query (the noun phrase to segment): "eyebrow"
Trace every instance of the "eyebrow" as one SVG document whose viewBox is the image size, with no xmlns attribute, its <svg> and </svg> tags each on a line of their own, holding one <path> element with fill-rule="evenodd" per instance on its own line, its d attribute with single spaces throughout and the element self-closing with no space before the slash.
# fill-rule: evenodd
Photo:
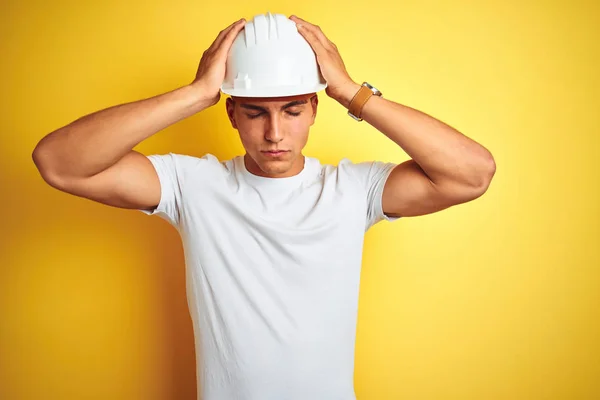
<svg viewBox="0 0 600 400">
<path fill-rule="evenodd" d="M 283 110 L 299 105 L 307 104 L 308 100 L 297 100 L 286 104 L 281 107 L 281 110 Z M 259 111 L 268 112 L 268 110 L 262 107 L 256 105 L 250 104 L 240 104 L 240 107 L 247 109 L 255 110 Z"/>
</svg>

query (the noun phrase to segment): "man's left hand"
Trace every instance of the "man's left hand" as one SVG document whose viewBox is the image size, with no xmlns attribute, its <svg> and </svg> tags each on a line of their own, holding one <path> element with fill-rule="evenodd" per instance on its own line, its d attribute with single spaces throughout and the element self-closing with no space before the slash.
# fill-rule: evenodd
<svg viewBox="0 0 600 400">
<path fill-rule="evenodd" d="M 336 45 L 328 39 L 322 31 L 319 26 L 314 25 L 294 15 L 289 18 L 296 23 L 299 32 L 307 41 L 311 46 L 316 55 L 317 60 L 322 74 L 327 83 L 326 94 L 336 100 L 345 107 L 348 108 L 350 102 L 356 93 L 360 89 L 360 85 L 354 82 L 349 75 Z"/>
</svg>

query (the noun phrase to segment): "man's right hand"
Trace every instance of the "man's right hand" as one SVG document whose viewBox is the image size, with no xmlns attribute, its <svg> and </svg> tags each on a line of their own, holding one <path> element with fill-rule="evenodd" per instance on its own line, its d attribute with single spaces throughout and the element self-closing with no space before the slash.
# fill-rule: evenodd
<svg viewBox="0 0 600 400">
<path fill-rule="evenodd" d="M 217 103 L 220 98 L 220 88 L 225 76 L 227 56 L 235 37 L 245 26 L 243 18 L 220 32 L 213 44 L 204 53 L 199 65 L 196 77 L 192 83 L 160 95 L 107 108 L 80 118 L 52 132 L 41 139 L 32 153 L 33 160 L 43 179 L 52 186 L 64 192 L 113 206 L 125 208 L 152 209 L 158 205 L 161 198 L 161 185 L 155 169 L 147 157 L 133 150 L 137 144 L 167 127 L 204 109 Z"/>
<path fill-rule="evenodd" d="M 191 85 L 197 89 L 208 106 L 212 106 L 218 102 L 220 98 L 220 88 L 225 78 L 227 56 L 234 40 L 238 34 L 245 26 L 245 19 L 242 18 L 221 31 L 213 43 L 203 54 L 194 80 Z"/>
</svg>

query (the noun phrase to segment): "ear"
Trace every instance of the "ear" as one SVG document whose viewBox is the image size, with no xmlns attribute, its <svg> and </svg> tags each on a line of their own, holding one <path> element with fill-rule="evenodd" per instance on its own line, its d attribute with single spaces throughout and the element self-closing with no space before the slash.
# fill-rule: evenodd
<svg viewBox="0 0 600 400">
<path fill-rule="evenodd" d="M 318 95 L 316 94 L 313 96 L 312 96 L 310 100 L 313 112 L 311 120 L 311 127 L 314 123 L 316 118 L 318 105 Z"/>
<path fill-rule="evenodd" d="M 237 124 L 235 118 L 235 102 L 230 96 L 226 101 L 226 108 L 228 117 L 234 129 L 238 129 Z"/>
</svg>

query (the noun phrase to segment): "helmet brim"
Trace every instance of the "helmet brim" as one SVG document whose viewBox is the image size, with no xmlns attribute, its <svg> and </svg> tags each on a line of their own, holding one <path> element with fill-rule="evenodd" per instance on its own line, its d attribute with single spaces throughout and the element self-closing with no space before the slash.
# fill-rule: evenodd
<svg viewBox="0 0 600 400">
<path fill-rule="evenodd" d="M 287 86 L 265 87 L 254 89 L 239 88 L 225 87 L 221 87 L 221 91 L 226 94 L 237 97 L 282 97 L 293 96 L 318 92 L 327 88 L 327 83 L 323 84 L 305 86 Z"/>
</svg>

